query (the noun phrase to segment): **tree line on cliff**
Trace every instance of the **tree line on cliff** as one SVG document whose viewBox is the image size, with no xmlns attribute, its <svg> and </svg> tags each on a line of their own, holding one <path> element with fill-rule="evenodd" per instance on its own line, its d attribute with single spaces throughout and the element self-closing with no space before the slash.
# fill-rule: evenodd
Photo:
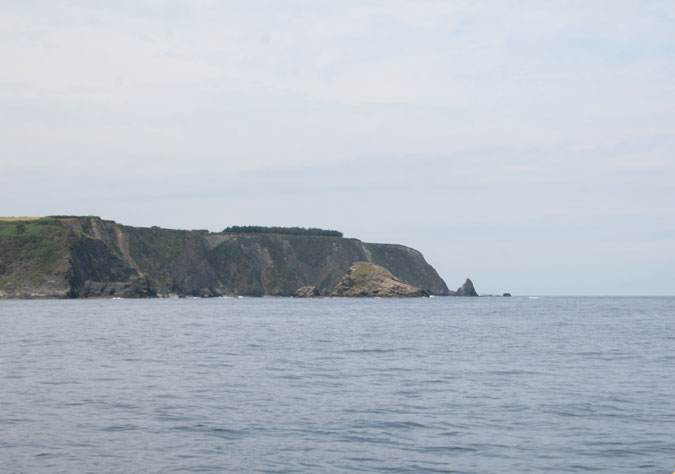
<svg viewBox="0 0 675 474">
<path fill-rule="evenodd" d="M 222 233 L 242 234 L 242 233 L 265 234 L 296 235 L 316 236 L 337 237 L 343 237 L 343 233 L 335 230 L 329 230 L 317 228 L 291 227 L 247 226 L 231 226 L 224 229 Z"/>
</svg>

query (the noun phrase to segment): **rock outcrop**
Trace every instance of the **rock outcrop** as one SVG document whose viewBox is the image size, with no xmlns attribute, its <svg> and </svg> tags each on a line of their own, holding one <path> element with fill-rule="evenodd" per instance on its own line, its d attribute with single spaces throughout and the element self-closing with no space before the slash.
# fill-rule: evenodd
<svg viewBox="0 0 675 474">
<path fill-rule="evenodd" d="M 295 291 L 295 297 L 300 298 L 308 298 L 321 296 L 319 290 L 314 286 L 304 286 Z"/>
<path fill-rule="evenodd" d="M 479 296 L 477 293 L 471 280 L 467 278 L 464 284 L 455 292 L 455 296 L 467 296 L 472 297 Z"/>
<path fill-rule="evenodd" d="M 430 295 L 421 288 L 404 283 L 393 275 L 390 271 L 381 266 L 366 262 L 356 262 L 350 267 L 348 272 L 340 281 L 331 293 L 331 296 L 348 297 L 426 297 Z"/>
<path fill-rule="evenodd" d="M 321 295 L 330 293 L 355 262 L 363 261 L 383 266 L 403 283 L 417 287 L 432 295 L 447 295 L 451 293 L 444 282 L 418 251 L 401 245 L 364 243 L 356 239 L 332 236 L 226 233 L 133 227 L 94 217 L 66 217 L 60 216 L 18 222 L 0 219 L 0 298 L 73 297 L 147 297 L 177 295 L 200 296 L 240 295 L 251 296 L 294 296 L 300 287 L 315 286 Z"/>
</svg>

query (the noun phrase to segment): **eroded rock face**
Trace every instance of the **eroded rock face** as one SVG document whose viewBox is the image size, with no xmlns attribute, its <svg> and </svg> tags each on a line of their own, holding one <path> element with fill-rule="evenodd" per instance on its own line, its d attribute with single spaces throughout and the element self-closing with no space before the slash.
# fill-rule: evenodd
<svg viewBox="0 0 675 474">
<path fill-rule="evenodd" d="M 467 278 L 467 279 L 463 285 L 455 292 L 455 296 L 479 296 L 477 293 L 471 280 Z"/>
<path fill-rule="evenodd" d="M 316 297 L 320 296 L 319 290 L 314 286 L 303 286 L 296 291 L 295 296 L 295 297 L 302 298 Z"/>
<path fill-rule="evenodd" d="M 348 297 L 425 297 L 429 296 L 424 290 L 402 282 L 389 271 L 383 267 L 366 262 L 356 262 L 350 267 L 348 272 L 340 281 L 331 293 L 331 296 Z"/>
</svg>

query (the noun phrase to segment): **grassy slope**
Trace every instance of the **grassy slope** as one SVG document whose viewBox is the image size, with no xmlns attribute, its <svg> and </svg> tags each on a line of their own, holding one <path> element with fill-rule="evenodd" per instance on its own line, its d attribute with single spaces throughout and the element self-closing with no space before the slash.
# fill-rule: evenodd
<svg viewBox="0 0 675 474">
<path fill-rule="evenodd" d="M 66 271 L 68 267 L 69 249 L 74 237 L 73 232 L 61 226 L 54 219 L 46 218 L 27 221 L 10 221 L 4 220 L 0 222 L 0 288 L 13 287 L 18 287 L 26 283 L 43 281 L 47 276 Z"/>
<path fill-rule="evenodd" d="M 150 266 L 160 267 L 175 258 L 181 251 L 182 245 L 185 238 L 191 232 L 180 230 L 166 229 L 157 227 L 145 228 L 138 227 L 131 228 L 133 237 L 130 247 L 130 252 L 135 262 L 142 268 L 146 268 Z"/>
<path fill-rule="evenodd" d="M 437 286 L 438 282 L 434 275 L 435 271 L 424 265 L 422 256 L 413 251 L 402 246 L 389 244 L 374 244 L 366 243 L 365 245 L 370 252 L 374 263 L 386 268 L 403 281 L 405 281 L 432 291 L 441 293 L 448 288 Z M 414 262 L 418 264 L 410 264 Z"/>
<path fill-rule="evenodd" d="M 376 277 L 385 278 L 389 278 L 394 277 L 386 269 L 375 265 L 370 264 L 366 262 L 356 262 L 352 267 L 351 275 L 353 279 L 357 280 L 364 279 L 371 279 Z"/>
</svg>

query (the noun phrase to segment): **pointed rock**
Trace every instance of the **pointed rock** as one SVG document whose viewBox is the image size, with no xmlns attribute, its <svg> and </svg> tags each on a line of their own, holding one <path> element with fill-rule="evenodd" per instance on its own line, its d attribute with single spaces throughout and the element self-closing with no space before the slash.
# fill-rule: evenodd
<svg viewBox="0 0 675 474">
<path fill-rule="evenodd" d="M 476 291 L 471 280 L 467 278 L 467 279 L 463 285 L 456 291 L 456 296 L 479 296 Z"/>
</svg>

